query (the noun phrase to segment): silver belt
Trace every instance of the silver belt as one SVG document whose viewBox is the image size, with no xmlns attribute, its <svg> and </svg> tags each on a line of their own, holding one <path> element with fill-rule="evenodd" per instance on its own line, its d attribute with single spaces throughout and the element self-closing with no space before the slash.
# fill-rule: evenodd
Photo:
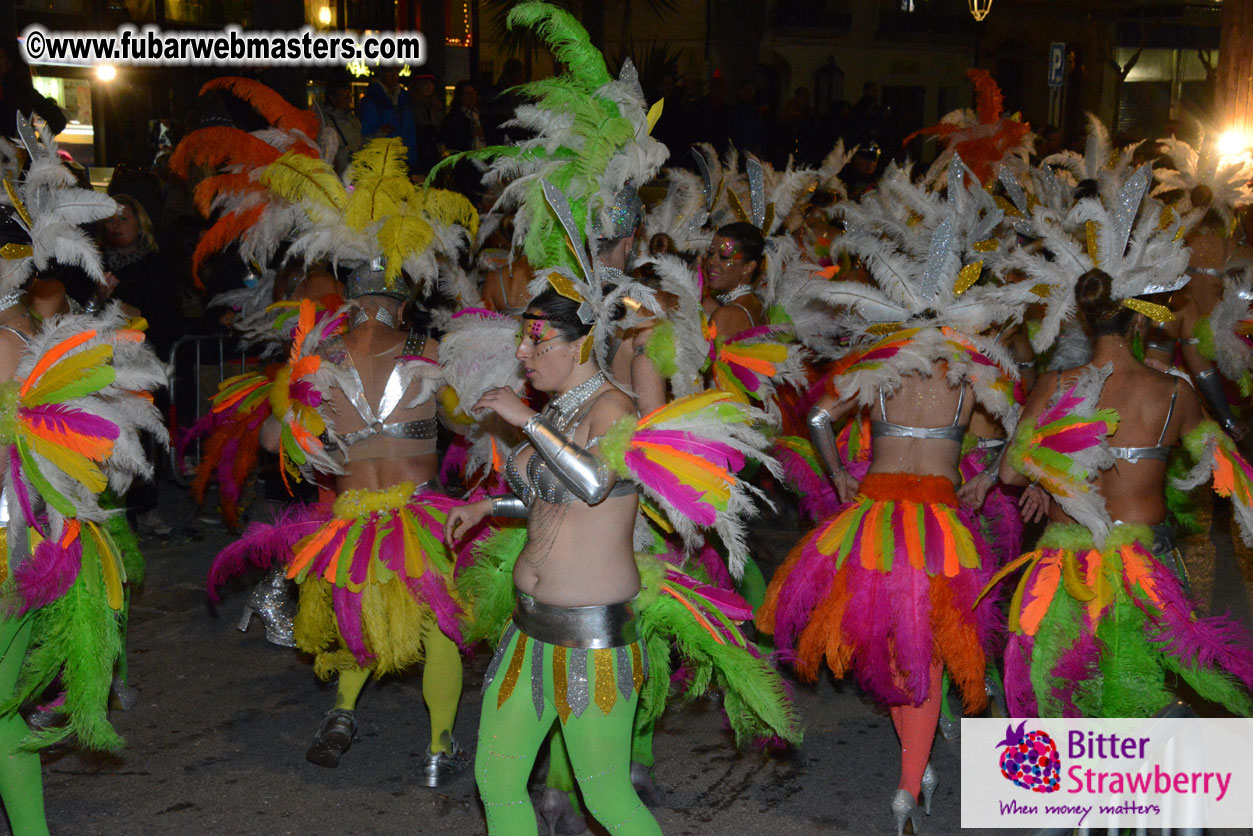
<svg viewBox="0 0 1253 836">
<path fill-rule="evenodd" d="M 639 640 L 639 633 L 632 600 L 605 605 L 566 607 L 547 604 L 517 590 L 513 621 L 519 630 L 532 638 L 545 643 L 572 648 L 608 648 L 626 646 Z"/>
</svg>

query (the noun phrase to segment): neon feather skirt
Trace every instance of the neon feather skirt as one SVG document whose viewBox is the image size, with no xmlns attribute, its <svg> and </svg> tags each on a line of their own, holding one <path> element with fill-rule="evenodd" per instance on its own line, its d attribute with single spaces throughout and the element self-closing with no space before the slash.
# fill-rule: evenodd
<svg viewBox="0 0 1253 836">
<path fill-rule="evenodd" d="M 641 590 L 634 603 L 641 637 L 651 669 L 641 689 L 637 721 L 655 719 L 665 711 L 675 683 L 684 697 L 695 698 L 714 688 L 722 689 L 726 716 L 739 744 L 752 740 L 800 742 L 802 736 L 799 721 L 783 681 L 775 668 L 743 634 L 738 625 L 751 617 L 751 609 L 737 593 L 714 587 L 657 557 L 636 552 L 636 563 L 641 579 Z M 473 602 L 473 617 L 466 625 L 471 638 L 495 640 L 508 626 L 514 602 L 513 567 L 526 542 L 526 530 L 511 526 L 494 534 L 475 546 L 476 561 L 457 577 L 462 597 Z M 671 649 L 675 651 L 685 675 L 671 677 Z"/>
<path fill-rule="evenodd" d="M 998 616 L 990 600 L 975 604 L 988 573 L 988 551 L 969 515 L 958 510 L 954 488 L 947 478 L 873 472 L 864 479 L 858 496 L 803 539 L 775 573 L 756 621 L 759 628 L 774 635 L 776 646 L 789 655 L 800 677 L 813 681 L 824 658 L 837 678 L 853 671 L 862 687 L 883 705 L 921 704 L 928 696 L 930 669 L 937 660 L 947 667 L 969 711 L 979 711 L 986 703 L 984 684 L 986 652 Z"/>
<path fill-rule="evenodd" d="M 1026 567 L 1011 600 L 1004 678 L 1010 716 L 1125 717 L 1150 716 L 1176 697 L 1167 685 L 1167 674 L 1178 676 L 1201 696 L 1246 717 L 1251 711 L 1248 689 L 1253 687 L 1253 639 L 1242 625 L 1228 617 L 1197 618 L 1175 575 L 1152 554 L 1153 532 L 1146 526 L 1116 524 L 1099 550 L 1087 529 L 1078 524 L 1055 524 L 1048 526 L 1037 548 L 1010 564 L 993 579 L 994 585 L 1017 569 Z"/>
<path fill-rule="evenodd" d="M 352 667 L 368 668 L 378 674 L 402 670 L 424 659 L 423 636 L 431 618 L 452 641 L 463 644 L 459 618 L 463 611 L 451 587 L 455 559 L 443 543 L 442 532 L 448 511 L 461 502 L 437 492 L 418 492 L 410 481 L 384 491 L 343 491 L 332 506 L 305 506 L 272 525 L 253 524 L 240 539 L 219 554 L 210 571 L 211 590 L 250 565 L 263 569 L 277 562 L 287 567 L 287 575 L 300 585 L 299 608 L 294 620 L 295 637 L 299 648 L 316 656 L 315 671 L 323 678 Z"/>
</svg>

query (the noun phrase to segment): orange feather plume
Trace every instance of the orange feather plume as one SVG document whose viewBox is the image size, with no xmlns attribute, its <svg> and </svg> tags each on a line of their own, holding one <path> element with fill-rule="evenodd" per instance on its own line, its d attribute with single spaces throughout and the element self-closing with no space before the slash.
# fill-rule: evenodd
<svg viewBox="0 0 1253 836">
<path fill-rule="evenodd" d="M 967 714 L 975 714 L 987 707 L 987 696 L 984 679 L 986 660 L 974 623 L 973 613 L 958 606 L 955 600 L 947 578 L 938 575 L 931 578 L 930 593 L 932 630 L 936 650 L 949 671 L 953 681 L 959 687 Z"/>
<path fill-rule="evenodd" d="M 193 275 L 197 288 L 204 289 L 199 275 L 200 265 L 210 255 L 221 250 L 238 239 L 243 233 L 257 222 L 265 207 L 264 205 L 258 205 L 242 212 L 231 212 L 224 216 L 203 234 L 193 254 L 192 261 Z"/>
<path fill-rule="evenodd" d="M 225 90 L 248 104 L 272 125 L 282 130 L 300 130 L 311 139 L 316 139 L 319 128 L 319 120 L 312 111 L 297 108 L 270 87 L 251 79 L 228 76 L 212 80 L 202 87 L 201 94 L 214 90 Z"/>
<path fill-rule="evenodd" d="M 265 188 L 252 179 L 249 173 L 226 173 L 207 177 L 196 185 L 194 192 L 195 205 L 202 215 L 207 218 L 212 214 L 212 202 L 219 194 L 226 193 L 249 192 L 264 192 Z"/>
<path fill-rule="evenodd" d="M 195 130 L 187 135 L 176 148 L 170 159 L 171 170 L 186 178 L 193 163 L 216 169 L 225 165 L 240 165 L 250 169 L 265 167 L 280 156 L 279 150 L 264 141 L 240 129 L 227 126 L 214 126 Z"/>
</svg>

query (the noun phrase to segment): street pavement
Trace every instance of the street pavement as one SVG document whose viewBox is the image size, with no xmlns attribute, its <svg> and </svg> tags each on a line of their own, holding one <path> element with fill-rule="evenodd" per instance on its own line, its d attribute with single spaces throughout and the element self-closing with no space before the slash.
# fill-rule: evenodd
<svg viewBox="0 0 1253 836">
<path fill-rule="evenodd" d="M 191 522 L 172 538 L 144 539 L 149 575 L 132 602 L 129 644 L 131 679 L 141 694 L 135 710 L 110 715 L 128 745 L 117 757 L 63 751 L 44 756 L 46 809 L 53 836 L 144 836 L 148 834 L 294 834 L 301 836 L 355 836 L 359 834 L 485 834 L 484 818 L 469 768 L 444 789 L 426 789 L 415 780 L 430 731 L 418 674 L 369 683 L 358 704 L 359 737 L 336 770 L 308 764 L 303 752 L 334 696 L 333 686 L 318 681 L 306 656 L 266 643 L 258 620 L 246 635 L 236 629 L 246 587 L 227 588 L 224 603 L 216 611 L 205 598 L 204 579 L 212 557 L 231 537 L 220 525 L 198 521 L 170 486 L 163 486 L 163 512 L 173 520 L 184 510 Z M 898 747 L 889 717 L 863 698 L 852 683 L 834 683 L 828 675 L 816 685 L 800 685 L 794 690 L 806 730 L 802 748 L 780 754 L 736 750 L 714 700 L 673 706 L 657 728 L 655 778 L 667 797 L 654 812 L 666 836 L 746 836 L 765 833 L 886 834 L 895 832 L 887 806 L 896 787 Z M 925 834 L 959 833 L 957 749 L 938 737 L 932 758 L 942 777 Z M 463 748 L 474 751 L 479 713 L 479 689 L 490 652 L 484 647 L 468 660 L 456 734 Z M 757 527 L 758 552 L 768 573 L 796 535 L 785 528 Z"/>
<path fill-rule="evenodd" d="M 418 674 L 369 683 L 358 704 L 359 737 L 336 770 L 308 764 L 303 752 L 334 696 L 333 686 L 317 681 L 307 657 L 266 643 L 259 621 L 246 635 L 236 629 L 246 587 L 225 589 L 225 602 L 215 611 L 205 596 L 204 579 L 213 554 L 231 539 L 220 525 L 199 520 L 182 493 L 165 484 L 163 514 L 188 521 L 173 537 L 144 539 L 149 576 L 132 601 L 129 647 L 131 678 L 141 694 L 136 709 L 111 715 L 128 746 L 116 757 L 61 751 L 44 756 L 46 808 L 53 836 L 145 836 L 149 834 L 258 834 L 313 836 L 486 833 L 471 769 L 438 791 L 422 787 L 416 779 L 429 730 Z M 826 672 L 816 685 L 800 684 L 793 689 L 806 732 L 802 748 L 778 754 L 736 750 L 714 700 L 673 706 L 657 728 L 655 778 L 667 797 L 654 812 L 666 836 L 745 836 L 778 833 L 884 836 L 895 832 L 887 806 L 896 787 L 899 749 L 890 720 L 849 682 L 835 683 Z M 924 835 L 959 834 L 959 749 L 938 736 L 931 756 L 941 779 Z M 473 753 L 479 713 L 479 688 L 490 652 L 483 647 L 468 662 L 455 736 Z M 768 575 L 795 539 L 794 527 L 770 521 L 754 527 L 754 550 Z M 536 796 L 544 772 L 535 775 Z"/>
</svg>

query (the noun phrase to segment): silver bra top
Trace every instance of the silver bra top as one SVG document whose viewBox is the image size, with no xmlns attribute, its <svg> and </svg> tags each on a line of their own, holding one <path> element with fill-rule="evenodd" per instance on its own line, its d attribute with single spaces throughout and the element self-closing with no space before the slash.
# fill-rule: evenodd
<svg viewBox="0 0 1253 836">
<path fill-rule="evenodd" d="M 328 342 L 324 353 L 328 360 L 348 372 L 346 386 L 341 383 L 341 388 L 366 426 L 360 430 L 340 435 L 339 439 L 346 447 L 376 435 L 383 435 L 391 438 L 415 440 L 435 440 L 438 430 L 436 417 L 411 421 L 386 423 L 387 419 L 400 403 L 406 387 L 401 375 L 402 361 L 396 361 L 385 384 L 381 399 L 376 409 L 368 401 L 360 375 L 341 337 L 337 336 Z M 407 356 L 420 356 L 427 340 L 426 334 L 409 333 L 401 353 Z"/>
<path fill-rule="evenodd" d="M 957 409 L 952 424 L 941 427 L 919 427 L 897 424 L 886 420 L 886 409 L 884 391 L 879 389 L 879 404 L 882 420 L 871 421 L 871 438 L 896 437 L 955 441 L 960 444 L 964 439 L 966 428 L 959 423 L 964 404 L 965 384 L 960 387 Z"/>
<path fill-rule="evenodd" d="M 517 466 L 517 457 L 532 444 L 525 440 L 510 450 L 505 462 L 505 478 L 511 490 L 529 509 L 537 498 L 551 504 L 567 504 L 578 499 L 560 477 L 543 459 L 538 453 L 533 451 L 526 465 L 525 473 Z M 596 400 L 592 399 L 583 405 L 570 424 L 561 430 L 566 437 L 573 440 L 577 429 Z M 630 482 L 619 478 L 610 489 L 607 497 L 622 496 L 636 493 L 636 487 Z M 588 441 L 584 448 L 588 449 L 600 439 L 596 438 Z"/>
<path fill-rule="evenodd" d="M 1177 378 L 1167 413 L 1156 445 L 1148 447 L 1124 447 L 1110 446 L 1109 450 L 1115 459 L 1133 462 L 1145 460 L 1167 461 L 1173 447 L 1169 445 L 1163 445 L 1164 440 L 1171 421 L 1177 400 L 1179 383 Z"/>
</svg>

